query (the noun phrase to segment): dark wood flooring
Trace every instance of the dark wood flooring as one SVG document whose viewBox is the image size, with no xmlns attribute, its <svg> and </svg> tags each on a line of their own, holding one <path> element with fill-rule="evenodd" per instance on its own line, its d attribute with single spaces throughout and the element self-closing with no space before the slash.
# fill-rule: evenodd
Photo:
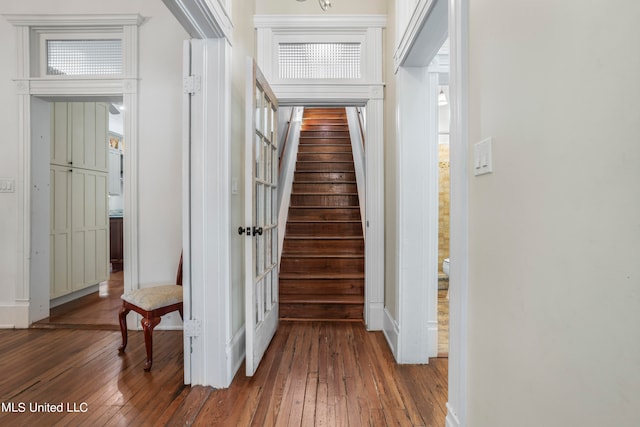
<svg viewBox="0 0 640 427">
<path fill-rule="evenodd" d="M 50 309 L 49 317 L 33 324 L 33 328 L 61 328 L 94 329 L 119 330 L 118 314 L 122 304 L 121 296 L 124 288 L 123 271 L 111 272 L 108 281 L 101 283 L 99 291 Z"/>
<path fill-rule="evenodd" d="M 397 365 L 382 334 L 378 332 L 366 332 L 362 324 L 327 322 L 284 322 L 280 326 L 254 378 L 245 377 L 242 366 L 229 389 L 215 390 L 209 387 L 183 385 L 182 333 L 178 331 L 155 331 L 154 336 L 154 368 L 147 374 L 142 368 L 145 358 L 142 332 L 130 332 L 129 346 L 125 355 L 118 355 L 119 332 L 105 330 L 49 329 L 0 330 L 0 400 L 3 404 L 0 425 L 23 426 L 134 426 L 143 425 L 262 426 L 283 425 L 306 426 L 443 426 L 446 412 L 447 390 L 447 359 L 433 359 L 429 365 Z M 63 404 L 63 412 L 31 412 L 30 404 Z M 87 412 L 67 412 L 67 404 L 71 408 Z"/>
</svg>

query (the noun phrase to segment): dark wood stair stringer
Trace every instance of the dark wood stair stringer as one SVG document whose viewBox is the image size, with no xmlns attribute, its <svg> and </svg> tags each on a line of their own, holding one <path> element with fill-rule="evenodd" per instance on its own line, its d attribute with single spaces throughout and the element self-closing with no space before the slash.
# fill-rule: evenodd
<svg viewBox="0 0 640 427">
<path fill-rule="evenodd" d="M 352 151 L 345 108 L 305 108 L 302 126 L 280 268 L 280 289 L 279 293 L 280 319 L 351 321 L 362 321 L 364 302 L 364 242 Z"/>
</svg>

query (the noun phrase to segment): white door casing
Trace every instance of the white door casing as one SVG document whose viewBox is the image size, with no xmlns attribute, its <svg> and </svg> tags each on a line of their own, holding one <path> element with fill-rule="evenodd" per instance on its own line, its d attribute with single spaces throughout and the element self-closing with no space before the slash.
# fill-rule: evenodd
<svg viewBox="0 0 640 427">
<path fill-rule="evenodd" d="M 245 224 L 237 231 L 245 236 L 245 286 L 246 374 L 252 377 L 278 326 L 278 242 L 277 235 L 278 223 L 277 200 L 278 153 L 277 144 L 277 118 L 278 102 L 268 83 L 252 58 L 247 58 L 247 68 L 245 141 Z"/>
<path fill-rule="evenodd" d="M 125 232 L 124 250 L 126 267 L 124 275 L 125 290 L 132 289 L 138 282 L 138 242 L 137 175 L 136 171 L 138 148 L 137 116 L 138 106 L 138 27 L 144 21 L 140 15 L 38 15 L 7 14 L 3 15 L 16 29 L 18 69 L 14 80 L 18 104 L 18 119 L 16 124 L 20 141 L 18 199 L 20 209 L 18 228 L 19 237 L 18 254 L 18 277 L 16 281 L 16 298 L 11 310 L 15 327 L 27 327 L 35 319 L 29 311 L 31 294 L 39 294 L 42 286 L 50 287 L 48 283 L 35 283 L 31 276 L 31 232 L 40 226 L 33 223 L 30 215 L 32 202 L 30 193 L 32 170 L 32 114 L 31 107 L 32 97 L 52 98 L 69 96 L 122 98 L 124 107 L 124 138 L 128 143 L 127 154 L 124 159 L 125 189 L 124 214 Z M 73 31 L 81 27 L 87 32 L 98 32 L 107 27 L 120 30 L 123 43 L 123 75 L 115 76 L 95 77 L 90 79 L 70 77 L 60 78 L 43 78 L 39 75 L 34 77 L 33 61 L 28 60 L 39 53 L 31 50 L 38 46 L 36 39 L 43 30 L 55 28 L 57 32 Z"/>
</svg>

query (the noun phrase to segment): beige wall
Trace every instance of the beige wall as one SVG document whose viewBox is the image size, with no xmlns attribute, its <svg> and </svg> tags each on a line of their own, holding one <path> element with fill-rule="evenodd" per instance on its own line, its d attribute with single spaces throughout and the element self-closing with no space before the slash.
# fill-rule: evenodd
<svg viewBox="0 0 640 427">
<path fill-rule="evenodd" d="M 640 142 L 640 56 L 638 52 L 640 5 L 637 1 L 587 2 L 577 0 L 530 2 L 487 0 L 470 2 L 470 144 L 493 136 L 494 174 L 470 179 L 468 396 L 469 400 L 469 426 L 640 426 Z"/>
<path fill-rule="evenodd" d="M 308 0 L 301 2 L 293 0 L 255 0 L 255 14 L 289 14 L 293 15 L 297 14 L 301 15 L 320 14 L 383 14 L 387 13 L 387 1 L 383 0 L 332 0 L 332 7 L 325 12 L 321 10 L 317 0 Z"/>
<path fill-rule="evenodd" d="M 136 169 L 139 179 L 139 271 L 141 284 L 174 280 L 181 243 L 181 74 L 182 40 L 188 36 L 161 2 L 120 0 L 105 2 L 100 1 L 72 0 L 53 2 L 46 0 L 3 0 L 0 5 L 0 14 L 16 13 L 63 14 L 124 14 L 139 13 L 147 19 L 140 29 L 139 47 L 140 51 L 139 66 L 140 71 L 139 94 L 139 163 Z M 20 183 L 19 171 L 18 120 L 16 89 L 12 79 L 16 76 L 17 45 L 15 28 L 0 16 L 0 55 L 4 58 L 0 71 L 0 89 L 4 102 L 0 106 L 0 126 L 3 130 L 2 153 L 0 157 L 0 177 L 15 179 L 17 188 L 15 193 L 0 195 L 0 295 L 0 324 L 11 322 L 4 315 L 9 311 L 1 306 L 14 304 L 16 283 L 18 279 L 17 260 L 23 255 L 18 252 L 18 217 L 20 210 L 17 195 L 25 190 Z"/>
</svg>

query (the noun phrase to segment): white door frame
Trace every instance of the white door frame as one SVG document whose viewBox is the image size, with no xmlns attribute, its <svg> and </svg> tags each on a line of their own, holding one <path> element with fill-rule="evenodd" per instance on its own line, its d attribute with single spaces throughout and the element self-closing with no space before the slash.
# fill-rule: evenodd
<svg viewBox="0 0 640 427">
<path fill-rule="evenodd" d="M 451 119 L 450 145 L 451 179 L 450 257 L 452 261 L 450 271 L 449 370 L 447 414 L 446 423 L 448 427 L 466 426 L 467 410 L 467 381 L 466 377 L 467 355 L 468 234 L 468 121 L 467 117 L 468 103 L 467 75 L 468 71 L 468 0 L 419 0 L 396 52 L 396 66 L 425 67 L 422 76 L 418 75 L 418 82 L 408 82 L 408 86 L 417 89 L 412 98 L 409 91 L 406 95 L 408 104 L 415 103 L 420 96 L 428 96 L 429 79 L 426 75 L 426 64 L 415 63 L 413 58 L 407 61 L 411 54 L 427 60 L 434 56 L 443 40 L 433 42 L 434 34 L 441 34 L 443 27 L 448 29 L 450 45 L 450 97 Z M 403 181 L 420 180 L 429 174 L 433 175 L 433 170 L 407 175 Z M 412 302 L 407 299 L 415 295 L 411 293 L 400 292 L 399 299 L 404 300 L 404 311 L 411 307 Z M 400 230 L 407 230 L 411 218 L 402 215 L 402 209 L 399 216 Z M 427 247 L 437 247 L 437 234 L 430 228 Z M 436 277 L 437 265 L 431 265 L 426 274 Z M 416 70 L 406 68 L 399 73 L 415 74 Z M 437 162 L 431 162 L 426 167 L 437 170 Z M 406 185 L 399 188 L 400 193 L 409 191 Z M 449 13 L 443 15 L 442 8 L 446 4 Z M 409 152 L 400 150 L 399 155 L 410 156 Z M 402 319 L 402 300 L 399 307 Z M 405 241 L 399 237 L 400 246 Z M 433 13 L 437 6 L 440 13 Z M 409 194 L 398 196 L 406 199 Z M 402 132 L 409 131 L 403 126 Z M 435 259 L 436 255 L 427 255 Z M 411 250 L 411 246 L 404 249 Z"/>
<path fill-rule="evenodd" d="M 138 90 L 137 86 L 138 66 L 138 27 L 143 21 L 142 16 L 135 15 L 4 15 L 6 19 L 16 27 L 17 37 L 17 76 L 15 80 L 18 103 L 18 131 L 20 148 L 18 196 L 20 209 L 19 220 L 18 275 L 14 316 L 16 327 L 27 327 L 31 324 L 30 298 L 32 282 L 30 273 L 31 261 L 31 234 L 33 226 L 31 222 L 31 101 L 32 96 L 47 98 L 56 97 L 122 97 L 124 107 L 124 136 L 127 142 L 127 154 L 124 158 L 125 189 L 124 212 L 124 244 L 125 261 L 124 285 L 127 290 L 138 284 L 138 213 L 137 204 L 138 182 L 137 178 L 138 148 Z M 31 58 L 32 39 L 42 29 L 72 30 L 79 27 L 97 30 L 101 27 L 122 27 L 124 57 L 122 77 L 89 79 L 75 78 L 62 79 L 33 77 Z"/>
<path fill-rule="evenodd" d="M 229 11 L 223 9 L 222 3 L 203 0 L 162 0 L 192 38 L 184 43 L 185 57 L 189 52 L 191 59 L 190 67 L 184 66 L 184 72 L 195 77 L 184 95 L 183 124 L 183 255 L 184 316 L 185 383 L 223 388 L 229 386 L 244 357 L 244 332 L 233 335 L 232 327 L 231 232 L 231 196 L 230 192 L 231 130 L 230 104 L 232 28 Z"/>
<path fill-rule="evenodd" d="M 386 15 L 335 15 L 329 16 L 287 15 L 256 15 L 253 20 L 257 30 L 257 62 L 271 84 L 281 106 L 327 105 L 338 106 L 366 106 L 366 132 L 365 164 L 366 176 L 365 207 L 365 293 L 364 320 L 368 330 L 382 330 L 384 315 L 384 142 L 384 85 L 382 81 L 383 67 L 383 30 L 386 26 Z M 279 77 L 277 57 L 278 42 L 317 41 L 357 41 L 362 45 L 362 75 L 360 79 L 342 81 L 322 80 L 298 80 L 288 81 Z"/>
</svg>

